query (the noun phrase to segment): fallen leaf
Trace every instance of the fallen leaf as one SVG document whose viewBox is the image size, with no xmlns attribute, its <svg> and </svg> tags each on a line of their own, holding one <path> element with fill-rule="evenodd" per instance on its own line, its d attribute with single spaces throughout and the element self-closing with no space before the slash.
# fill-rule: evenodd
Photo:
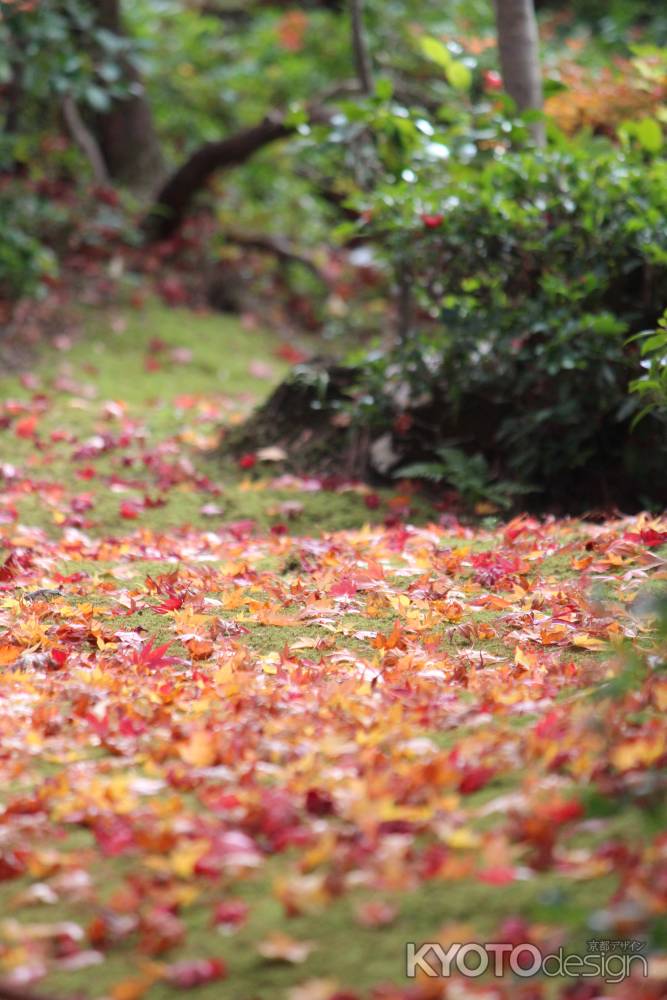
<svg viewBox="0 0 667 1000">
<path fill-rule="evenodd" d="M 302 964 L 317 946 L 313 941 L 298 941 L 281 932 L 274 932 L 257 945 L 257 952 L 264 958 L 271 961 L 283 962 L 291 964 Z"/>
</svg>

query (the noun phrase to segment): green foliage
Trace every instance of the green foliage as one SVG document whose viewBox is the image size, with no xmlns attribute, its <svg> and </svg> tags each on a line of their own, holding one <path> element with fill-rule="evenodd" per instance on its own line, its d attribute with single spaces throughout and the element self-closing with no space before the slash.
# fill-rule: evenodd
<svg viewBox="0 0 667 1000">
<path fill-rule="evenodd" d="M 577 22 L 587 22 L 594 30 L 601 41 L 614 45 L 626 44 L 633 28 L 640 27 L 647 29 L 656 40 L 667 41 L 667 15 L 661 5 L 651 0 L 575 0 L 572 4 L 572 13 Z M 556 8 L 560 4 L 551 4 Z"/>
<path fill-rule="evenodd" d="M 0 79 L 10 82 L 19 72 L 22 107 L 19 122 L 21 130 L 38 127 L 49 121 L 61 98 L 68 95 L 93 111 L 104 111 L 113 99 L 128 94 L 128 84 L 124 79 L 123 62 L 133 51 L 133 43 L 98 26 L 94 5 L 82 0 L 43 0 L 35 4 L 3 4 L 3 15 L 0 21 Z"/>
<path fill-rule="evenodd" d="M 227 132 L 257 122 L 270 108 L 287 107 L 293 102 L 305 100 L 347 76 L 351 70 L 346 21 L 325 11 L 285 12 L 285 8 L 256 5 L 247 18 L 228 18 L 199 13 L 198 9 L 179 0 L 140 0 L 124 7 L 127 23 L 142 52 L 142 68 L 157 121 L 166 140 L 179 155 L 205 141 L 218 139 Z"/>
<path fill-rule="evenodd" d="M 393 408 L 392 370 L 399 369 L 412 406 L 429 401 L 443 406 L 443 427 L 450 426 L 462 409 L 478 400 L 498 417 L 489 431 L 489 443 L 503 452 L 504 471 L 524 482 L 543 483 L 583 466 L 600 450 L 610 426 L 623 424 L 639 407 L 627 397 L 627 385 L 636 369 L 635 354 L 624 346 L 628 334 L 659 314 L 667 294 L 667 243 L 663 222 L 667 208 L 667 165 L 661 160 L 648 160 L 599 141 L 565 144 L 543 153 L 512 151 L 496 143 L 497 156 L 479 153 L 466 164 L 458 156 L 436 172 L 429 164 L 416 165 L 377 184 L 373 194 L 358 199 L 365 212 L 365 231 L 374 233 L 390 269 L 410 275 L 420 318 L 407 349 L 404 343 L 375 363 L 374 405 L 384 412 Z"/>
<path fill-rule="evenodd" d="M 459 448 L 442 446 L 435 449 L 437 461 L 429 463 L 415 463 L 401 468 L 394 474 L 394 478 L 418 478 L 431 480 L 435 482 L 447 482 L 455 489 L 467 507 L 474 508 L 483 503 L 487 503 L 501 509 L 507 509 L 512 506 L 514 498 L 527 490 L 519 484 L 497 480 L 493 475 L 486 460 L 482 454 L 468 455 Z"/>
<path fill-rule="evenodd" d="M 648 413 L 653 413 L 667 421 L 667 309 L 658 323 L 658 329 L 654 331 L 646 331 L 634 339 L 640 339 L 643 374 L 631 383 L 631 390 L 643 398 L 646 404 L 636 419 L 637 421 Z"/>
<path fill-rule="evenodd" d="M 645 592 L 636 599 L 636 611 L 651 627 L 651 645 L 648 649 L 637 645 L 636 641 L 626 640 L 618 651 L 618 668 L 612 677 L 593 689 L 591 695 L 596 701 L 606 698 L 621 699 L 634 692 L 639 691 L 649 675 L 655 675 L 667 672 L 667 591 L 663 588 L 655 592 Z"/>
<path fill-rule="evenodd" d="M 529 126 L 502 91 L 493 36 L 493 6 L 486 0 L 367 0 L 364 12 L 377 89 L 371 98 L 340 100 L 332 128 L 307 123 L 307 105 L 354 77 L 347 16 L 320 7 L 264 3 L 218 17 L 182 0 L 140 0 L 122 5 L 128 39 L 99 28 L 91 0 L 45 0 L 41 3 L 4 3 L 0 31 L 1 100 L 20 82 L 20 109 L 0 143 L 0 169 L 14 176 L 0 192 L 5 228 L 0 243 L 0 295 L 33 294 L 54 269 L 59 240 L 50 239 L 67 228 L 64 210 L 40 195 L 32 182 L 44 178 L 43 151 L 49 149 L 50 176 L 73 178 L 72 164 L 51 154 L 63 96 L 71 96 L 94 132 L 96 116 L 132 89 L 126 68 L 134 62 L 140 69 L 168 157 L 176 162 L 199 145 L 261 120 L 271 108 L 291 109 L 300 134 L 224 176 L 224 196 L 216 212 L 223 227 L 290 234 L 302 245 L 328 242 L 340 200 L 362 214 L 363 224 L 342 226 L 339 235 L 368 237 L 378 275 L 411 286 L 412 316 L 403 318 L 400 343 L 367 359 L 356 411 L 358 421 L 386 429 L 402 410 L 428 410 L 432 436 L 415 456 L 470 498 L 488 496 L 504 479 L 539 484 L 574 474 L 596 454 L 618 455 L 614 427 L 624 427 L 647 401 L 659 402 L 665 360 L 655 334 L 646 340 L 643 376 L 638 378 L 638 346 L 627 345 L 627 336 L 654 323 L 667 300 L 667 246 L 663 222 L 667 208 L 667 168 L 662 161 L 664 110 L 652 106 L 621 126 L 618 146 L 586 135 L 570 142 L 551 124 L 548 152 L 532 150 Z M 598 32 L 581 61 L 609 59 L 609 43 L 632 55 L 650 94 L 665 81 L 655 33 L 634 46 L 605 32 L 611 18 L 615 29 L 660 21 L 644 0 L 575 0 L 576 21 L 563 29 L 580 38 Z M 556 28 L 547 41 L 546 73 L 558 77 L 562 41 Z M 488 421 L 487 441 L 464 424 L 471 405 Z M 28 182 L 22 193 L 13 184 L 18 171 Z M 372 321 L 388 325 L 381 305 Z M 634 378 L 638 395 L 627 397 L 627 386 Z M 355 310 L 343 303 L 345 322 Z"/>
<path fill-rule="evenodd" d="M 430 36 L 427 36 L 421 39 L 421 48 L 426 57 L 437 64 L 443 71 L 449 84 L 457 90 L 466 91 L 470 89 L 473 79 L 472 71 L 463 61 L 455 59 L 450 50 L 445 44 Z"/>
<path fill-rule="evenodd" d="M 45 280 L 58 272 L 58 252 L 65 244 L 65 237 L 75 224 L 76 208 L 54 192 L 62 192 L 65 179 L 71 184 L 82 172 L 83 157 L 53 132 L 61 127 L 60 114 L 64 97 L 73 99 L 84 118 L 106 110 L 113 100 L 127 95 L 131 88 L 126 78 L 126 61 L 134 56 L 134 44 L 97 25 L 95 6 L 85 0 L 42 0 L 38 3 L 4 3 L 0 20 L 0 84 L 4 84 L 9 106 L 3 109 L 6 125 L 0 137 L 0 173 L 5 174 L 0 191 L 0 215 L 3 223 L 0 235 L 0 298 L 12 299 L 42 293 Z"/>
<path fill-rule="evenodd" d="M 667 122 L 667 104 L 657 105 L 654 114 L 622 122 L 618 130 L 619 139 L 624 146 L 630 147 L 634 146 L 650 155 L 659 154 L 665 147 L 665 126 Z M 664 91 L 664 85 L 667 78 L 667 48 L 644 43 L 631 46 L 632 59 L 631 64 L 641 80 L 644 90 L 659 94 Z"/>
<path fill-rule="evenodd" d="M 0 188 L 0 215 L 3 221 L 2 234 L 0 238 L 0 298 L 14 299 L 34 294 L 43 287 L 43 280 L 57 272 L 56 256 L 39 235 L 47 229 L 61 225 L 64 221 L 63 212 L 56 206 L 47 202 L 35 192 L 27 190 L 25 186 L 15 183 Z"/>
</svg>

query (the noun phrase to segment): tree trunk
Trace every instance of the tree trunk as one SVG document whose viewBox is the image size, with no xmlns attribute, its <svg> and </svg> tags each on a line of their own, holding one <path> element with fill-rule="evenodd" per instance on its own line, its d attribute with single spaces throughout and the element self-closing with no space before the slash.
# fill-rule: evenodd
<svg viewBox="0 0 667 1000">
<path fill-rule="evenodd" d="M 110 177 L 139 194 L 152 193 L 160 183 L 165 169 L 159 141 L 148 102 L 143 92 L 113 102 L 109 110 L 96 116 L 95 123 L 95 133 Z M 96 9 L 99 26 L 117 35 L 123 34 L 120 0 L 97 0 Z M 122 60 L 126 80 L 136 87 L 141 85 L 139 75 L 129 60 Z"/>
<path fill-rule="evenodd" d="M 495 0 L 499 54 L 502 73 L 506 91 L 516 103 L 520 111 L 531 110 L 543 110 L 543 93 L 539 52 L 539 38 L 535 13 L 534 0 Z M 545 139 L 544 124 L 537 121 L 530 126 L 537 145 L 544 145 Z"/>
</svg>

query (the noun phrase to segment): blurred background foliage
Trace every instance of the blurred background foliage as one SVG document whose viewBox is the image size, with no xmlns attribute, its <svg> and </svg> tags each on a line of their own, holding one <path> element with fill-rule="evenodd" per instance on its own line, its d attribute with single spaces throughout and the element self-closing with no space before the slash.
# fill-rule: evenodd
<svg viewBox="0 0 667 1000">
<path fill-rule="evenodd" d="M 664 157 L 667 122 L 667 13 L 647 0 L 574 0 L 569 4 L 538 2 L 548 144 L 544 151 L 532 147 L 530 115 L 521 116 L 502 89 L 491 0 L 367 0 L 366 31 L 375 87 L 368 98 L 352 92 L 355 70 L 346 3 L 235 3 L 231 0 L 135 0 L 122 6 L 123 26 L 113 31 L 86 0 L 4 0 L 0 23 L 0 209 L 4 222 L 0 246 L 0 295 L 6 317 L 15 301 L 94 280 L 96 263 L 119 295 L 135 292 L 146 271 L 162 274 L 161 294 L 174 305 L 202 297 L 191 280 L 193 273 L 218 276 L 217 302 L 238 309 L 228 288 L 249 277 L 253 297 L 282 297 L 287 316 L 306 325 L 328 352 L 348 357 L 360 372 L 356 389 L 343 404 L 353 425 L 393 434 L 393 474 L 412 462 L 437 464 L 444 447 L 483 460 L 490 473 L 542 494 L 557 480 L 564 489 L 592 460 L 635 477 L 640 499 L 653 472 L 638 476 L 638 449 L 664 463 L 664 353 L 654 333 L 650 355 L 635 334 L 656 330 L 667 300 L 667 175 Z M 280 113 L 295 131 L 287 141 L 265 146 L 238 169 L 215 175 L 192 210 L 195 221 L 160 251 L 143 252 L 137 224 L 146 208 L 145 193 L 97 178 L 85 145 L 101 120 L 131 98 L 145 103 L 159 140 L 165 175 L 201 148 Z M 290 252 L 269 265 L 239 247 L 239 233 L 289 241 Z M 648 402 L 649 413 L 632 438 L 627 430 Z M 325 122 L 312 113 L 314 103 L 332 108 Z M 188 280 L 163 276 L 166 266 L 180 268 Z"/>
</svg>

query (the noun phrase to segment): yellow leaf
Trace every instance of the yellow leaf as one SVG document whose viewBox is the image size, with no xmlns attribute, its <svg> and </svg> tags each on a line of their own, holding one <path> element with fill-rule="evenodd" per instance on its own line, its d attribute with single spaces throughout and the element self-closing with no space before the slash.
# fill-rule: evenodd
<svg viewBox="0 0 667 1000">
<path fill-rule="evenodd" d="M 656 684 L 653 689 L 653 697 L 656 707 L 661 711 L 667 711 L 667 682 L 663 681 Z"/>
<path fill-rule="evenodd" d="M 209 846 L 206 841 L 192 841 L 194 842 L 185 843 L 172 852 L 169 859 L 170 869 L 178 876 L 182 878 L 189 878 L 193 874 L 196 864 L 207 851 Z"/>
<path fill-rule="evenodd" d="M 197 767 L 209 767 L 215 763 L 217 756 L 217 740 L 213 733 L 207 730 L 200 730 L 193 733 L 187 742 L 180 745 L 179 752 L 181 759 L 187 764 Z"/>
<path fill-rule="evenodd" d="M 292 651 L 296 651 L 304 649 L 312 649 L 317 647 L 319 640 L 312 637 L 303 637 L 290 644 L 289 648 Z"/>
<path fill-rule="evenodd" d="M 584 634 L 575 634 L 571 640 L 572 644 L 579 647 L 591 650 L 598 650 L 607 648 L 607 643 L 599 638 Z"/>
<path fill-rule="evenodd" d="M 516 667 L 521 667 L 528 670 L 534 668 L 537 664 L 537 657 L 535 653 L 525 650 L 518 646 L 515 649 L 514 662 Z"/>
<path fill-rule="evenodd" d="M 446 834 L 443 839 L 448 846 L 458 849 L 472 849 L 477 848 L 480 844 L 480 838 L 473 830 L 463 827 L 461 827 Z"/>
<path fill-rule="evenodd" d="M 120 982 L 113 986 L 110 993 L 112 1000 L 140 1000 L 148 991 L 152 987 L 159 977 L 156 973 L 152 975 L 147 973 L 136 977 L 127 979 Z"/>
<path fill-rule="evenodd" d="M 615 748 L 610 755 L 611 761 L 616 769 L 620 771 L 627 771 L 639 766 L 649 766 L 661 757 L 665 750 L 665 738 L 658 736 L 652 740 L 642 739 L 621 744 Z"/>
<path fill-rule="evenodd" d="M 312 979 L 292 988 L 287 995 L 287 1000 L 329 1000 L 336 992 L 338 988 L 338 984 L 335 980 L 327 979 Z"/>
<path fill-rule="evenodd" d="M 22 647 L 13 645 L 0 645 L 0 667 L 14 663 L 22 653 Z"/>
<path fill-rule="evenodd" d="M 562 641 L 568 634 L 568 627 L 563 624 L 554 623 L 550 624 L 546 623 L 539 628 L 540 640 L 544 645 L 556 644 Z"/>
</svg>

